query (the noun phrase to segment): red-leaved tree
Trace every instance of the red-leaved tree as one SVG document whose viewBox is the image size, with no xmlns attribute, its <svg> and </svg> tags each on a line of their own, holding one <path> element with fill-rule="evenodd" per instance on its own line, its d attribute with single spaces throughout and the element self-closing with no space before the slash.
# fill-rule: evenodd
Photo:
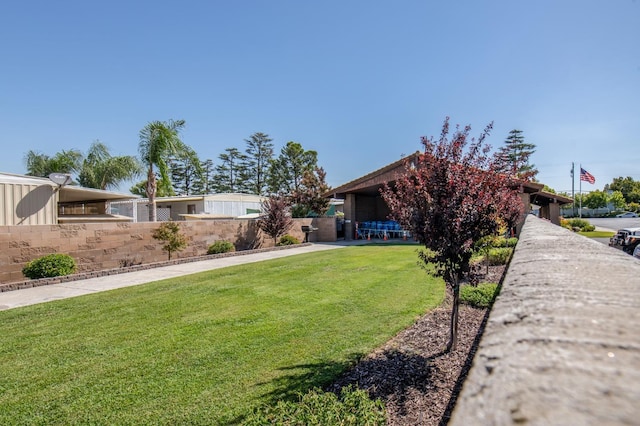
<svg viewBox="0 0 640 426">
<path fill-rule="evenodd" d="M 278 238 L 286 234 L 293 224 L 293 221 L 289 212 L 289 203 L 286 196 L 280 195 L 272 195 L 263 201 L 262 206 L 262 214 L 258 220 L 257 223 L 258 228 L 274 239 L 274 245 L 276 245 Z"/>
<path fill-rule="evenodd" d="M 451 135 L 447 116 L 439 139 L 422 137 L 424 150 L 406 159 L 404 170 L 391 185 L 385 185 L 381 192 L 391 212 L 390 216 L 412 232 L 427 249 L 420 253 L 421 260 L 426 264 L 434 265 L 433 274 L 443 277 L 453 294 L 450 336 L 446 351 L 455 350 L 457 339 L 459 295 L 460 282 L 469 271 L 469 265 L 475 243 L 483 237 L 497 232 L 501 223 L 514 226 L 522 211 L 522 201 L 518 194 L 518 186 L 512 177 L 497 172 L 498 166 L 495 156 L 489 155 L 490 147 L 484 143 L 493 125 L 488 125 L 477 140 L 469 137 L 470 126 L 461 129 L 457 126 Z"/>
</svg>

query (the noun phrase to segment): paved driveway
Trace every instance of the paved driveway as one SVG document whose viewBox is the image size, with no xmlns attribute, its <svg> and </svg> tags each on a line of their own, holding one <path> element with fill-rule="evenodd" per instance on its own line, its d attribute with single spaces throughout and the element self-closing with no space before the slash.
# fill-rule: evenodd
<svg viewBox="0 0 640 426">
<path fill-rule="evenodd" d="M 612 231 L 615 231 L 622 228 L 629 228 L 640 227 L 640 218 L 586 218 L 590 223 L 598 228 L 608 229 Z"/>
</svg>

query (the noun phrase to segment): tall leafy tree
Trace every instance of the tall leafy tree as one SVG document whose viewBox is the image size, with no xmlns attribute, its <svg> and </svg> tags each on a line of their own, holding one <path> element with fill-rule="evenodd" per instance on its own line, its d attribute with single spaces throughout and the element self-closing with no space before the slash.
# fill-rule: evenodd
<svg viewBox="0 0 640 426">
<path fill-rule="evenodd" d="M 526 143 L 521 130 L 514 129 L 510 131 L 508 136 L 504 143 L 505 145 L 499 149 L 497 156 L 500 164 L 500 171 L 512 174 L 523 180 L 530 181 L 534 180 L 538 172 L 534 165 L 530 163 L 530 157 L 535 151 L 536 145 L 531 143 Z"/>
<path fill-rule="evenodd" d="M 317 215 L 324 215 L 328 209 L 330 204 L 330 200 L 322 195 L 331 189 L 326 182 L 326 173 L 322 167 L 317 167 L 312 171 L 309 170 L 305 171 L 298 190 L 291 196 L 292 212 L 294 217 L 306 217 L 310 214 Z"/>
<path fill-rule="evenodd" d="M 229 193 L 240 192 L 245 192 L 247 184 L 247 168 L 246 166 L 247 156 L 239 151 L 237 148 L 227 148 L 224 153 L 220 154 L 219 158 L 220 162 L 215 168 L 214 179 L 214 183 L 213 187 L 216 192 L 220 193 L 231 192 Z"/>
<path fill-rule="evenodd" d="M 603 208 L 607 206 L 608 202 L 608 197 L 606 192 L 598 190 L 590 192 L 584 196 L 582 203 L 583 207 L 588 207 L 586 208 L 594 209 Z"/>
<path fill-rule="evenodd" d="M 99 141 L 95 141 L 90 147 L 88 152 L 82 164 L 78 179 L 80 185 L 90 188 L 95 188 L 103 190 L 117 188 L 120 183 L 134 178 L 142 173 L 142 167 L 136 158 L 132 156 L 112 156 L 107 146 Z"/>
<path fill-rule="evenodd" d="M 166 187 L 171 185 L 170 175 L 168 161 L 170 157 L 188 153 L 193 151 L 180 140 L 179 133 L 183 128 L 185 124 L 185 120 L 170 120 L 165 122 L 159 121 L 154 121 L 150 122 L 140 131 L 139 138 L 139 152 L 141 160 L 147 171 L 147 178 L 146 193 L 149 200 L 149 219 L 152 223 L 156 221 L 156 204 L 155 200 L 159 179 L 162 185 Z"/>
<path fill-rule="evenodd" d="M 76 149 L 72 149 L 59 151 L 51 157 L 45 154 L 31 150 L 27 152 L 24 159 L 27 170 L 27 175 L 42 177 L 46 177 L 53 173 L 65 173 L 70 174 L 78 172 L 82 166 L 83 156 L 82 152 Z"/>
<path fill-rule="evenodd" d="M 608 200 L 613 206 L 616 210 L 622 209 L 626 206 L 626 202 L 623 195 L 620 191 L 614 191 L 608 196 Z"/>
<path fill-rule="evenodd" d="M 423 152 L 407 158 L 403 172 L 398 176 L 393 185 L 386 185 L 381 192 L 390 209 L 391 216 L 412 232 L 427 250 L 421 252 L 420 257 L 424 264 L 434 265 L 433 269 L 427 268 L 428 272 L 444 278 L 453 295 L 450 334 L 447 350 L 455 350 L 457 341 L 459 294 L 460 281 L 469 273 L 469 265 L 474 246 L 482 238 L 496 233 L 503 222 L 512 227 L 523 212 L 523 205 L 511 175 L 500 173 L 496 157 L 488 155 L 490 147 L 485 144 L 485 140 L 491 129 L 490 123 L 477 140 L 469 137 L 470 126 L 461 129 L 457 126 L 451 135 L 448 117 L 444 122 L 440 138 L 422 138 Z"/>
<path fill-rule="evenodd" d="M 269 188 L 272 193 L 279 193 L 291 195 L 299 191 L 305 172 L 314 170 L 317 166 L 317 152 L 313 150 L 305 150 L 300 143 L 290 141 L 282 148 L 279 156 L 270 162 L 269 173 Z"/>
<path fill-rule="evenodd" d="M 246 148 L 245 152 L 247 156 L 246 162 L 247 172 L 247 192 L 260 195 L 266 195 L 268 188 L 267 181 L 270 163 L 273 158 L 274 150 L 271 137 L 264 133 L 258 132 L 251 135 L 249 139 L 245 139 L 246 144 Z"/>
<path fill-rule="evenodd" d="M 612 183 L 605 185 L 604 190 L 619 191 L 621 192 L 626 202 L 629 203 L 635 202 L 636 203 L 640 203 L 640 181 L 636 181 L 630 176 L 624 177 L 613 178 Z"/>
</svg>

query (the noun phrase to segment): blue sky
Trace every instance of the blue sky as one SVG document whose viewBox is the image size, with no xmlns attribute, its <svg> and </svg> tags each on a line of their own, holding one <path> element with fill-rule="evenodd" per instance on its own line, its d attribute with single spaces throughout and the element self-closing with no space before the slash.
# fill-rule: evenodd
<svg viewBox="0 0 640 426">
<path fill-rule="evenodd" d="M 538 180 L 558 190 L 571 190 L 571 162 L 581 165 L 597 178 L 595 186 L 583 182 L 583 190 L 601 189 L 616 176 L 630 176 L 640 181 L 640 0 L 572 0 L 332 1 L 107 1 L 6 1 L 0 9 L 0 42 L 2 57 L 0 68 L 0 172 L 26 173 L 23 157 L 29 149 L 52 155 L 59 150 L 75 148 L 85 152 L 93 141 L 100 140 L 110 148 L 112 155 L 137 155 L 138 133 L 149 120 L 186 119 L 183 141 L 195 149 L 201 159 L 216 160 L 226 147 L 245 148 L 245 141 L 253 132 L 267 132 L 274 140 L 276 152 L 290 139 L 318 152 L 330 185 L 339 186 L 420 149 L 420 137 L 438 135 L 446 115 L 454 124 L 471 125 L 475 136 L 492 120 L 495 127 L 488 141 L 494 148 L 501 147 L 510 129 L 522 129 L 525 140 L 538 146 L 531 160 L 539 168 Z"/>
</svg>

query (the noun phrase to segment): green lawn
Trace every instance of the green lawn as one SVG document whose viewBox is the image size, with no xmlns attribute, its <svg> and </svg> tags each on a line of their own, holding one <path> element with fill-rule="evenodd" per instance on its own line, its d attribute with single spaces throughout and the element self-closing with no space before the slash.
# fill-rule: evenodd
<svg viewBox="0 0 640 426">
<path fill-rule="evenodd" d="M 615 236 L 615 232 L 603 231 L 584 231 L 578 233 L 589 238 L 611 238 L 614 234 Z"/>
<path fill-rule="evenodd" d="M 351 247 L 217 270 L 135 287 L 0 312 L 0 424 L 227 424 L 239 421 L 256 405 L 287 397 L 330 382 L 345 368 L 407 326 L 427 310 L 441 303 L 444 293 L 444 282 L 429 277 L 417 264 L 416 245 Z"/>
</svg>

